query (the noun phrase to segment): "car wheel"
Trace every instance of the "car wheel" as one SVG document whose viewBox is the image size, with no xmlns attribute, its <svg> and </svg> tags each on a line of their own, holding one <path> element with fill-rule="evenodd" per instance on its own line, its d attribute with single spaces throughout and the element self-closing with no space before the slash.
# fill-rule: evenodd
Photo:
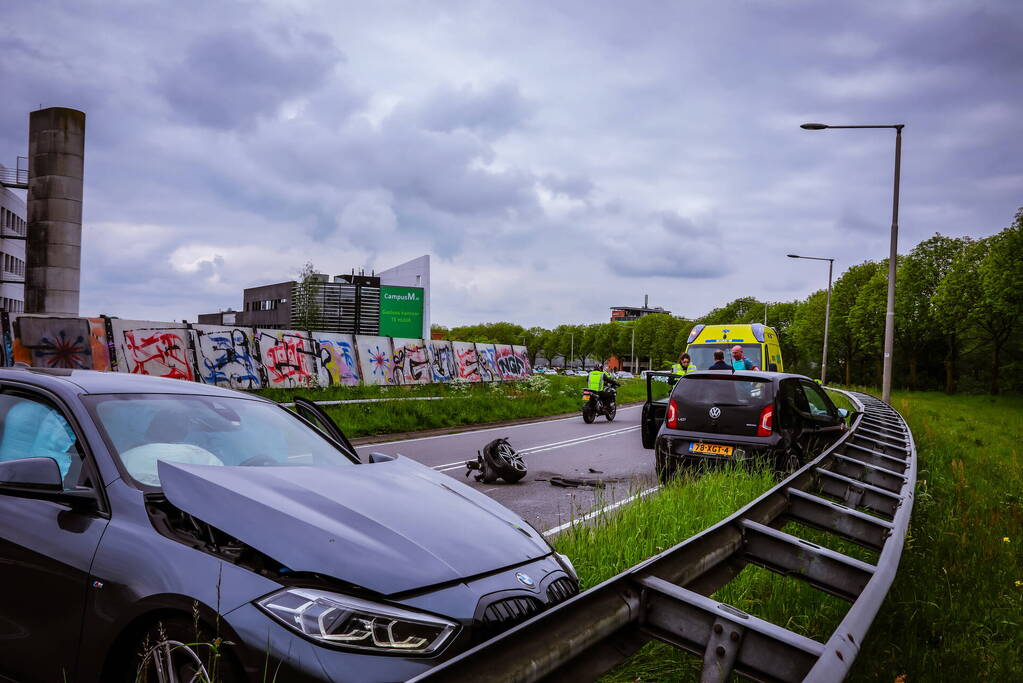
<svg viewBox="0 0 1023 683">
<path fill-rule="evenodd" d="M 215 681 L 219 683 L 241 683 L 245 678 L 229 651 L 231 645 L 223 641 L 206 628 L 204 624 L 177 617 L 170 617 L 154 623 L 138 635 L 128 657 L 123 679 L 127 683 L 185 683 Z"/>
<path fill-rule="evenodd" d="M 676 475 L 677 464 L 674 458 L 663 456 L 659 451 L 655 457 L 655 469 L 659 483 L 666 484 Z"/>
<path fill-rule="evenodd" d="M 582 410 L 582 416 L 585 423 L 590 424 L 594 422 L 596 415 L 596 411 L 591 403 L 587 403 Z"/>
<path fill-rule="evenodd" d="M 804 459 L 800 447 L 796 444 L 792 444 L 783 450 L 777 455 L 775 464 L 776 476 L 780 479 L 786 477 L 800 468 L 804 463 Z"/>
</svg>

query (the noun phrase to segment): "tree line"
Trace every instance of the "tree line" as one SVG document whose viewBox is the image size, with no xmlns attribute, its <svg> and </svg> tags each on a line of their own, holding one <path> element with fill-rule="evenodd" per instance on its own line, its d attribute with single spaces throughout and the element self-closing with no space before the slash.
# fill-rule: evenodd
<svg viewBox="0 0 1023 683">
<path fill-rule="evenodd" d="M 941 389 L 952 394 L 957 391 L 1021 392 L 1023 381 L 1023 208 L 1019 209 L 1009 227 L 987 238 L 931 236 L 897 259 L 896 313 L 893 386 L 911 389 Z M 434 326 L 445 338 L 486 343 L 525 344 L 532 364 L 538 358 L 588 358 L 602 363 L 613 357 L 630 360 L 633 348 L 642 368 L 666 369 L 684 349 L 693 325 L 764 322 L 779 332 L 785 369 L 814 376 L 819 374 L 825 322 L 826 290 L 821 288 L 802 300 L 765 303 L 753 297 L 741 297 L 694 320 L 653 313 L 630 323 L 610 322 L 585 325 L 560 325 L 552 329 L 523 327 L 506 321 L 446 329 Z M 829 327 L 829 382 L 880 385 L 887 290 L 888 260 L 862 262 L 849 268 L 833 283 Z"/>
</svg>

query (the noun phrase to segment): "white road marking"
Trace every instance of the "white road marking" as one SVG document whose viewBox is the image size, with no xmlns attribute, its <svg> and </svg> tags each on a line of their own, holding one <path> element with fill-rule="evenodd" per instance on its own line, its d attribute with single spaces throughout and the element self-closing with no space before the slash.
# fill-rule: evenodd
<svg viewBox="0 0 1023 683">
<path fill-rule="evenodd" d="M 453 437 L 486 432 L 499 431 L 535 426 L 539 424 L 544 424 L 572 420 L 579 420 L 581 415 L 575 415 L 569 417 L 525 423 L 501 427 L 495 427 L 448 434 L 430 436 L 361 445 L 357 447 L 357 450 L 369 449 L 381 446 L 419 441 Z M 619 408 L 618 413 L 643 407 L 640 405 Z"/>
<path fill-rule="evenodd" d="M 580 517 L 546 531 L 541 534 L 547 537 L 553 536 L 561 532 L 578 524 L 585 522 L 621 506 L 660 490 L 661 486 L 656 486 L 617 502 L 600 508 Z"/>
</svg>

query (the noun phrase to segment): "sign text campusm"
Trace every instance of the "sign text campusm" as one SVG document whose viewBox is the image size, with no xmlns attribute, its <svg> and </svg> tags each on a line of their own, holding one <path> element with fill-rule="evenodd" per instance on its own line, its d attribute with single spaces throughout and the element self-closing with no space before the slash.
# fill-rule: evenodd
<svg viewBox="0 0 1023 683">
<path fill-rule="evenodd" d="M 380 302 L 380 335 L 407 338 L 423 338 L 424 298 L 423 289 L 411 287 L 396 287 L 382 286 Z"/>
</svg>

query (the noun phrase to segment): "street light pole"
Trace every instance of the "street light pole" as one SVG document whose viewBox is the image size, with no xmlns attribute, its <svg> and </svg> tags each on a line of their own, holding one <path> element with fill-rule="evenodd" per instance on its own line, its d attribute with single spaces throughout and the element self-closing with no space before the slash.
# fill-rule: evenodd
<svg viewBox="0 0 1023 683">
<path fill-rule="evenodd" d="M 569 365 L 570 367 L 573 359 L 574 361 L 574 333 L 570 333 L 570 356 Z"/>
<path fill-rule="evenodd" d="M 632 332 L 631 351 L 630 355 L 632 360 L 633 370 L 633 375 L 637 374 L 637 367 L 635 353 L 635 325 L 632 325 Z"/>
<path fill-rule="evenodd" d="M 897 266 L 898 215 L 901 157 L 901 137 L 904 124 L 879 125 L 832 125 L 817 123 L 803 123 L 800 128 L 810 130 L 868 128 L 893 128 L 896 132 L 893 202 L 886 315 L 883 358 L 882 401 L 890 404 L 891 398 L 892 363 L 894 340 L 895 314 L 895 289 Z"/>
<path fill-rule="evenodd" d="M 821 384 L 827 384 L 827 366 L 830 307 L 832 284 L 832 280 L 833 258 L 812 257 L 808 257 L 792 254 L 788 254 L 788 258 L 798 258 L 812 260 L 820 260 L 829 262 L 829 271 L 826 303 L 825 324 L 821 371 Z"/>
</svg>

